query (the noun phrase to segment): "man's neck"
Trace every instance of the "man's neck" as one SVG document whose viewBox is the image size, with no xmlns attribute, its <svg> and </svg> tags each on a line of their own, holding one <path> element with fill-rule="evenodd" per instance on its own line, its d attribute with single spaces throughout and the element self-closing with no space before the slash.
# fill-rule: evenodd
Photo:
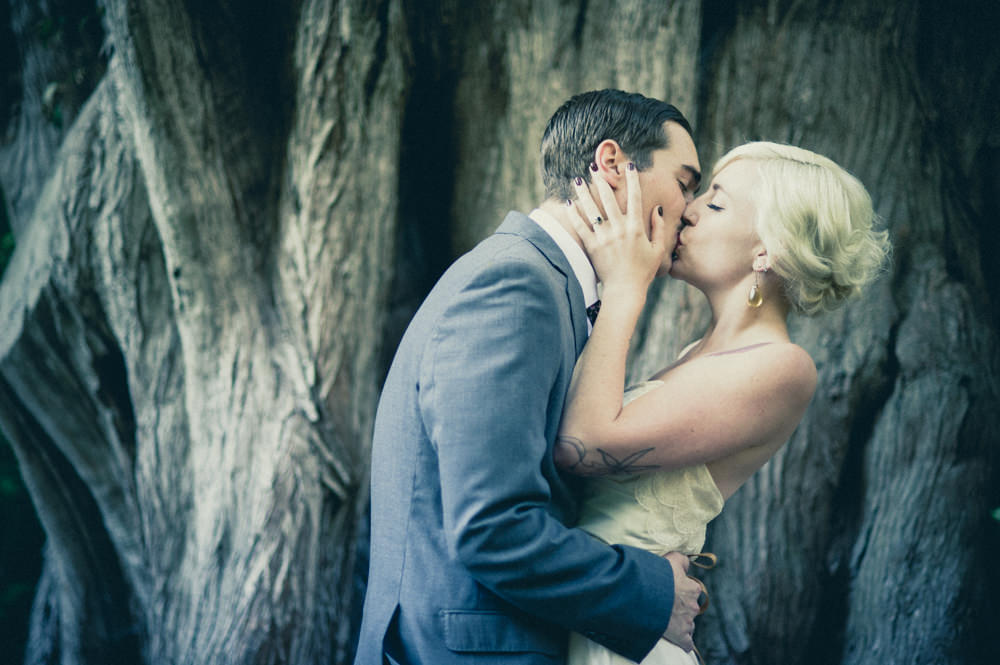
<svg viewBox="0 0 1000 665">
<path fill-rule="evenodd" d="M 572 224 L 570 216 L 574 212 L 556 201 L 545 201 L 530 214 L 552 239 L 566 258 L 573 273 L 580 285 L 585 302 L 588 306 L 598 299 L 597 277 L 584 249 L 581 241 Z"/>
<path fill-rule="evenodd" d="M 575 210 L 567 206 L 564 201 L 560 201 L 555 199 L 548 199 L 536 206 L 554 218 L 580 248 L 583 249 L 583 244 L 576 230 L 570 217 L 570 214 L 577 214 Z"/>
</svg>

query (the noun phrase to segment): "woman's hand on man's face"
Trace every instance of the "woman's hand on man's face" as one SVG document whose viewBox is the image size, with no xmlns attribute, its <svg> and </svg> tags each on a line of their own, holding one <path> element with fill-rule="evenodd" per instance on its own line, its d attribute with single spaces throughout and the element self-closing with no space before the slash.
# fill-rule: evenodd
<svg viewBox="0 0 1000 665">
<path fill-rule="evenodd" d="M 660 266 L 671 241 L 660 210 L 652 210 L 648 226 L 651 232 L 647 236 L 647 224 L 643 217 L 638 172 L 633 163 L 629 162 L 626 167 L 625 183 L 628 209 L 622 211 L 609 184 L 595 171 L 592 180 L 598 191 L 605 213 L 601 213 L 583 179 L 578 177 L 574 182 L 577 200 L 567 202 L 575 228 L 592 263 L 605 292 L 620 288 L 628 290 L 641 289 L 644 293 Z"/>
</svg>

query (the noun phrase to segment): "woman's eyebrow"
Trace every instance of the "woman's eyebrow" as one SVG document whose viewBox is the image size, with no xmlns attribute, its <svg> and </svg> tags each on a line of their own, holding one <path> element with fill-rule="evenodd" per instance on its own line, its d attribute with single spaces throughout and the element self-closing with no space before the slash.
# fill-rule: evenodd
<svg viewBox="0 0 1000 665">
<path fill-rule="evenodd" d="M 719 184 L 715 182 L 714 181 L 711 185 L 711 189 L 714 191 L 719 191 L 723 193 L 728 195 L 728 192 Z"/>
</svg>

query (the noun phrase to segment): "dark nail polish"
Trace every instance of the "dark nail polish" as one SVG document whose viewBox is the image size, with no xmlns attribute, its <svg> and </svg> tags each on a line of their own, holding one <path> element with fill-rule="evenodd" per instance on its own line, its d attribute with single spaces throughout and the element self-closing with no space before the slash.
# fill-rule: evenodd
<svg viewBox="0 0 1000 665">
<path fill-rule="evenodd" d="M 573 203 L 572 200 L 568 199 L 566 199 L 565 204 L 568 207 L 572 207 Z"/>
<path fill-rule="evenodd" d="M 598 167 L 596 163 L 592 162 L 590 166 L 591 171 L 596 172 L 594 173 L 598 172 Z"/>
<path fill-rule="evenodd" d="M 629 162 L 627 166 L 627 167 L 629 171 L 633 171 L 635 170 L 635 166 L 633 162 Z"/>
<path fill-rule="evenodd" d="M 583 179 L 580 177 L 576 177 L 574 181 L 577 186 L 582 186 L 583 184 Z"/>
<path fill-rule="evenodd" d="M 663 215 L 663 211 L 662 206 L 658 206 L 658 213 L 661 217 Z"/>
</svg>

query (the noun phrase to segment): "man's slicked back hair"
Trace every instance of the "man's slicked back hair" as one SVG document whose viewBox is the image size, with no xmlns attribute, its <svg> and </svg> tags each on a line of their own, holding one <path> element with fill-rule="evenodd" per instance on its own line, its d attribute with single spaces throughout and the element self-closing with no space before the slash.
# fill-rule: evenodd
<svg viewBox="0 0 1000 665">
<path fill-rule="evenodd" d="M 663 126 L 666 121 L 676 122 L 692 135 L 691 126 L 682 113 L 671 104 L 636 93 L 629 93 L 613 89 L 605 89 L 578 94 L 567 101 L 554 113 L 544 132 L 541 144 L 543 181 L 548 198 L 568 199 L 573 197 L 572 180 L 576 177 L 581 177 L 590 182 L 590 166 L 599 143 L 608 139 L 616 141 L 640 171 L 652 165 L 652 151 L 669 148 L 669 140 Z"/>
</svg>

